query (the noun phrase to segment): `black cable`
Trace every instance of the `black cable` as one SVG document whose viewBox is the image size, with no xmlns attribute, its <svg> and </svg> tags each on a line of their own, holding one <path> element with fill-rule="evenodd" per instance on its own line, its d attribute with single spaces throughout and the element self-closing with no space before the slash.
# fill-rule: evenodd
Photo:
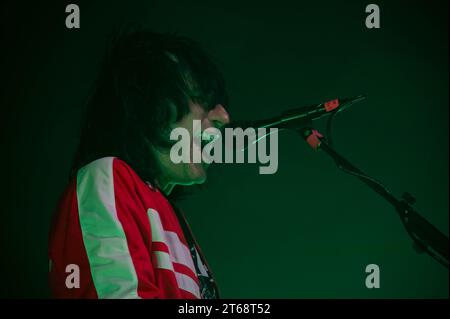
<svg viewBox="0 0 450 319">
<path fill-rule="evenodd" d="M 373 178 L 369 176 L 353 170 L 350 168 L 343 166 L 342 164 L 335 161 L 336 164 L 339 169 L 350 175 L 352 175 L 360 178 L 365 179 L 379 186 L 387 193 L 392 194 L 383 184 L 374 178 Z M 339 112 L 349 107 L 351 104 L 347 105 L 346 106 L 346 107 L 335 110 L 328 118 L 326 126 L 326 140 L 328 145 L 332 148 L 334 148 L 333 144 L 332 135 L 332 124 L 334 119 Z"/>
</svg>

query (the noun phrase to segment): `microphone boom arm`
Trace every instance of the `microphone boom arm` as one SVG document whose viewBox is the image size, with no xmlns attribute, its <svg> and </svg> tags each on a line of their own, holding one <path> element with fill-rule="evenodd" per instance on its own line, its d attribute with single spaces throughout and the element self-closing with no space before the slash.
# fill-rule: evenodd
<svg viewBox="0 0 450 319">
<path fill-rule="evenodd" d="M 333 159 L 338 167 L 347 173 L 357 177 L 368 186 L 391 204 L 396 210 L 406 230 L 411 237 L 415 245 L 416 251 L 420 252 L 425 252 L 447 268 L 449 267 L 449 238 L 440 231 L 423 217 L 411 206 L 415 201 L 413 197 L 408 193 L 404 193 L 401 200 L 398 199 L 380 183 L 374 179 L 366 175 L 338 153 L 327 144 L 320 134 L 313 136 L 316 131 L 309 127 L 302 127 L 295 129 L 301 134 L 303 138 L 308 139 L 311 135 L 314 138 L 319 139 L 317 148 L 322 150 Z"/>
</svg>

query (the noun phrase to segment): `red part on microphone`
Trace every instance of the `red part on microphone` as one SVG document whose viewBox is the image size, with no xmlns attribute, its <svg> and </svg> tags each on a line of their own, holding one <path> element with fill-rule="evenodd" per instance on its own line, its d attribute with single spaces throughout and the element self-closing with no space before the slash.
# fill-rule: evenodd
<svg viewBox="0 0 450 319">
<path fill-rule="evenodd" d="M 306 138 L 306 142 L 315 150 L 317 150 L 319 147 L 321 143 L 321 138 L 324 136 L 321 134 L 316 130 L 312 130 L 310 135 Z"/>
<path fill-rule="evenodd" d="M 339 106 L 339 99 L 335 99 L 324 103 L 325 110 L 328 112 L 329 112 L 335 109 Z"/>
</svg>

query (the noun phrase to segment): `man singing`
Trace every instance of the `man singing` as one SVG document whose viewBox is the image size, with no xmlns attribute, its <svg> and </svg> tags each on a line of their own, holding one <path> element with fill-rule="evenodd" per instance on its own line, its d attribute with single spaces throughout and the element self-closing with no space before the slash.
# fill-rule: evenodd
<svg viewBox="0 0 450 319">
<path fill-rule="evenodd" d="M 230 121 L 225 107 L 227 99 L 223 77 L 216 66 L 195 41 L 176 35 L 155 33 L 139 28 L 131 28 L 116 35 L 101 67 L 101 72 L 87 107 L 79 145 L 75 158 L 70 182 L 59 202 L 51 229 L 49 245 L 50 271 L 50 284 L 54 297 L 63 298 L 218 298 L 217 287 L 205 260 L 181 212 L 173 206 L 168 197 L 175 186 L 201 184 L 207 179 L 205 163 L 173 163 L 170 158 L 170 148 L 176 141 L 170 140 L 170 131 L 176 127 L 185 128 L 192 133 L 193 120 L 200 120 L 202 130 L 211 127 L 221 128 Z"/>
</svg>

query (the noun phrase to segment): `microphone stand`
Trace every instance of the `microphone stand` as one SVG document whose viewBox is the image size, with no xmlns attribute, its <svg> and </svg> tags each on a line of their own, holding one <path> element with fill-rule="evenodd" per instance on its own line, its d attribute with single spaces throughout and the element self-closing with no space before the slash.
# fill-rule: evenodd
<svg viewBox="0 0 450 319">
<path fill-rule="evenodd" d="M 425 252 L 447 268 L 449 267 L 449 238 L 446 236 L 419 214 L 412 206 L 416 200 L 408 193 L 403 193 L 402 199 L 398 199 L 381 184 L 374 179 L 368 176 L 335 151 L 326 141 L 319 132 L 310 127 L 298 127 L 294 129 L 302 135 L 302 136 L 313 148 L 322 150 L 334 160 L 338 167 L 348 173 L 357 177 L 368 186 L 391 204 L 397 212 L 407 232 L 412 239 L 416 250 L 419 253 Z"/>
</svg>

